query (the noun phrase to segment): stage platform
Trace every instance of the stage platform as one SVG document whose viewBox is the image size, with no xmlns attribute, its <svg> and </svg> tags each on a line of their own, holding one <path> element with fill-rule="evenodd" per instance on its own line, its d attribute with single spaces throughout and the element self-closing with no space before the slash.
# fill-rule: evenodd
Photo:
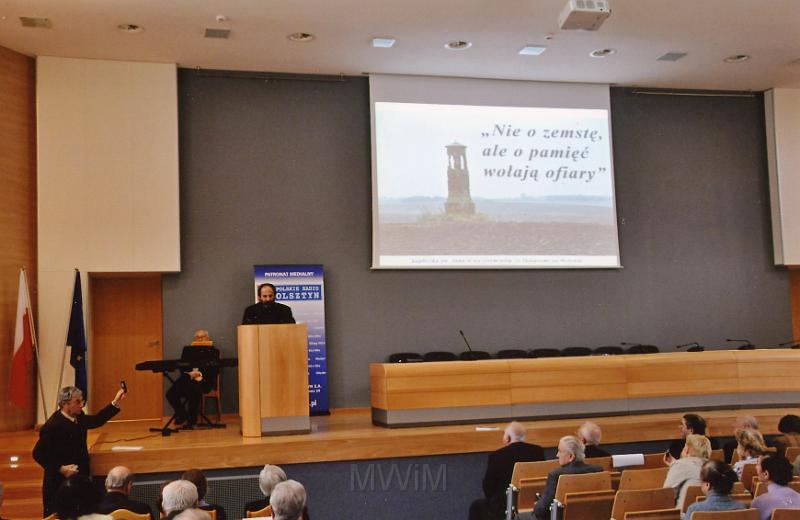
<svg viewBox="0 0 800 520">
<path fill-rule="evenodd" d="M 331 416 L 311 417 L 312 432 L 307 434 L 254 438 L 241 437 L 239 418 L 235 415 L 222 416 L 228 427 L 224 429 L 182 431 L 167 437 L 149 432 L 147 428 L 160 426 L 159 421 L 112 421 L 90 437 L 92 474 L 104 475 L 115 465 L 126 465 L 138 474 L 176 472 L 200 465 L 204 469 L 238 468 L 260 466 L 268 463 L 276 465 L 461 454 L 492 451 L 501 446 L 501 436 L 505 423 L 490 423 L 391 429 L 372 425 L 369 408 L 333 410 Z M 603 445 L 647 442 L 678 438 L 681 413 L 669 413 L 591 418 L 603 428 Z M 777 422 L 783 415 L 800 412 L 795 408 L 769 408 L 764 409 L 696 411 L 708 420 L 711 436 L 732 436 L 732 425 L 737 416 L 748 414 L 757 417 L 765 434 L 777 434 Z M 560 437 L 573 433 L 585 419 L 558 419 L 538 421 L 522 421 L 529 428 L 528 441 L 547 447 L 555 447 Z M 139 451 L 127 451 L 139 447 Z"/>
</svg>

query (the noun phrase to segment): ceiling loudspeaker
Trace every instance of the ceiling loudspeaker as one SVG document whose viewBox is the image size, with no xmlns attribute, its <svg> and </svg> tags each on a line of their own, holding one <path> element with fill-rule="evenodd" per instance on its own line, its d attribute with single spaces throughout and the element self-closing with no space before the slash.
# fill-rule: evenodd
<svg viewBox="0 0 800 520">
<path fill-rule="evenodd" d="M 596 31 L 611 14 L 608 0 L 569 0 L 559 16 L 559 27 L 563 30 L 583 30 Z"/>
</svg>

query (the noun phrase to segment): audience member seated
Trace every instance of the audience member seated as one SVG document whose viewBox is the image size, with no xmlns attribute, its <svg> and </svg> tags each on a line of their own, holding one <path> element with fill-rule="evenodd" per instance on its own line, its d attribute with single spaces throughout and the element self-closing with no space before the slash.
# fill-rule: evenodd
<svg viewBox="0 0 800 520">
<path fill-rule="evenodd" d="M 761 520 L 769 520 L 774 509 L 800 509 L 800 494 L 787 486 L 792 478 L 792 466 L 785 457 L 775 454 L 767 454 L 759 459 L 757 466 L 758 481 L 767 486 L 767 492 L 753 499 L 751 507 L 758 510 Z"/>
<path fill-rule="evenodd" d="M 594 465 L 589 465 L 584 462 L 585 455 L 584 446 L 576 436 L 565 436 L 560 439 L 558 446 L 557 458 L 561 467 L 551 471 L 548 475 L 545 488 L 541 496 L 537 501 L 534 508 L 533 515 L 537 520 L 547 520 L 550 516 L 550 507 L 554 499 L 557 484 L 560 474 L 579 474 L 599 472 L 603 471 L 602 467 Z"/>
<path fill-rule="evenodd" d="M 737 452 L 739 459 L 734 466 L 734 470 L 738 478 L 741 478 L 744 466 L 748 464 L 756 464 L 759 457 L 766 452 L 766 447 L 761 433 L 756 430 L 739 430 L 734 434 L 737 442 Z"/>
<path fill-rule="evenodd" d="M 778 426 L 778 430 L 783 434 L 776 438 L 775 438 L 774 442 L 779 454 L 784 455 L 786 447 L 795 447 L 800 446 L 800 418 L 796 415 L 786 415 L 780 419 Z"/>
<path fill-rule="evenodd" d="M 734 484 L 738 479 L 735 473 L 728 464 L 720 461 L 710 460 L 703 465 L 700 475 L 703 493 L 707 496 L 706 500 L 689 505 L 684 520 L 691 520 L 693 513 L 699 511 L 721 511 L 745 509 L 745 505 L 732 499 L 730 494 Z"/>
<path fill-rule="evenodd" d="M 302 484 L 294 480 L 287 480 L 277 484 L 272 491 L 270 498 L 270 502 L 273 512 L 273 520 L 296 520 L 301 517 L 305 508 L 307 499 L 306 492 Z"/>
<path fill-rule="evenodd" d="M 189 469 L 180 477 L 196 485 L 198 497 L 198 508 L 207 511 L 215 510 L 217 520 L 226 520 L 226 514 L 224 509 L 222 506 L 215 504 L 209 504 L 205 499 L 207 494 L 208 486 L 207 480 L 201 470 L 197 469 Z"/>
<path fill-rule="evenodd" d="M 682 439 L 677 439 L 672 441 L 668 449 L 668 453 L 665 458 L 665 462 L 668 466 L 675 460 L 680 459 L 685 443 L 685 439 L 688 435 L 692 434 L 704 436 L 708 437 L 706 420 L 697 414 L 685 414 L 682 418 L 679 427 Z M 715 441 L 711 440 L 711 447 L 713 450 L 716 446 Z"/>
<path fill-rule="evenodd" d="M 676 507 L 682 508 L 686 492 L 688 486 L 701 484 L 700 474 L 703 466 L 710 457 L 711 453 L 710 441 L 705 436 L 696 434 L 688 434 L 680 458 L 671 463 L 663 487 L 670 487 L 674 489 L 676 496 Z"/>
<path fill-rule="evenodd" d="M 161 507 L 165 520 L 172 520 L 182 512 L 188 509 L 197 508 L 198 498 L 197 488 L 193 483 L 186 480 L 176 480 L 169 483 L 163 487 L 161 497 Z"/>
<path fill-rule="evenodd" d="M 99 505 L 98 512 L 107 514 L 119 509 L 123 509 L 140 514 L 148 514 L 155 520 L 155 518 L 149 505 L 129 498 L 134 478 L 134 474 L 126 467 L 122 466 L 118 466 L 113 468 L 108 474 L 105 481 L 105 485 L 106 493 Z"/>
<path fill-rule="evenodd" d="M 596 423 L 586 421 L 578 428 L 577 436 L 585 446 L 585 458 L 608 457 L 612 455 L 599 447 L 602 434 L 601 428 Z"/>
<path fill-rule="evenodd" d="M 286 473 L 280 467 L 267 464 L 258 475 L 258 486 L 265 498 L 246 503 L 244 507 L 245 512 L 249 512 L 260 511 L 269 505 L 269 496 L 278 484 L 286 480 Z"/>
<path fill-rule="evenodd" d="M 485 498 L 476 500 L 470 505 L 469 520 L 476 520 L 497 519 L 505 517 L 506 502 L 505 493 L 511 481 L 514 465 L 518 462 L 544 461 L 544 452 L 540 445 L 525 443 L 527 431 L 524 425 L 514 420 L 505 428 L 502 440 L 503 447 L 489 454 L 486 471 L 482 483 Z"/>
<path fill-rule="evenodd" d="M 98 507 L 103 495 L 101 491 L 87 475 L 76 474 L 63 482 L 56 493 L 55 498 L 55 512 L 59 520 L 111 520 L 110 516 L 98 514 Z"/>
<path fill-rule="evenodd" d="M 211 520 L 211 516 L 205 510 L 199 509 L 187 509 L 175 516 L 175 520 Z"/>
<path fill-rule="evenodd" d="M 731 463 L 734 451 L 736 451 L 738 444 L 735 438 L 735 435 L 738 430 L 754 430 L 758 431 L 759 426 L 756 418 L 752 416 L 739 416 L 733 424 L 734 439 L 725 443 L 723 446 L 724 458 L 726 462 Z"/>
</svg>

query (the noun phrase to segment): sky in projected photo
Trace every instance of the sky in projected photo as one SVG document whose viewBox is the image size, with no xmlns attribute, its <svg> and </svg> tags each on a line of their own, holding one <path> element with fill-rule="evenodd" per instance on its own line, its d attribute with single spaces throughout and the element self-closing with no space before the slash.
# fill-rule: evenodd
<svg viewBox="0 0 800 520">
<path fill-rule="evenodd" d="M 613 198 L 613 188 L 610 153 L 608 112 L 604 109 L 502 107 L 376 102 L 375 107 L 377 190 L 379 199 L 415 197 L 446 197 L 448 159 L 446 146 L 455 142 L 465 145 L 472 197 L 496 199 L 526 197 L 567 196 Z"/>
</svg>

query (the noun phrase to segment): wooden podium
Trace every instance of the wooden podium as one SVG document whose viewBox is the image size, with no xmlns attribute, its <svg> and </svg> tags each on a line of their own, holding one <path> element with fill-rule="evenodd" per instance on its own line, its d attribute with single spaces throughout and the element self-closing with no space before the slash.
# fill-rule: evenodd
<svg viewBox="0 0 800 520">
<path fill-rule="evenodd" d="M 310 432 L 308 377 L 308 356 L 307 351 L 308 333 L 306 324 L 278 324 L 274 325 L 238 325 L 239 411 L 243 437 L 259 437 L 263 435 L 274 435 Z"/>
</svg>

